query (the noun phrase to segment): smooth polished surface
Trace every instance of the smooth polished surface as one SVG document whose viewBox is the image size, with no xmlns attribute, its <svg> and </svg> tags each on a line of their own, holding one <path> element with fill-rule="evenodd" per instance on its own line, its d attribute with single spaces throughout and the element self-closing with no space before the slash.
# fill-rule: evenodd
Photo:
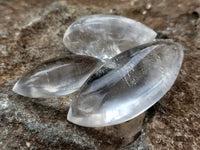
<svg viewBox="0 0 200 150">
<path fill-rule="evenodd" d="M 81 89 L 75 100 L 73 101 L 68 114 L 68 119 L 69 121 L 81 126 L 92 127 L 98 127 L 114 125 L 127 121 L 137 116 L 142 113 L 154 104 L 170 89 L 178 75 L 183 59 L 183 47 L 177 43 L 160 41 L 140 46 L 121 53 L 109 61 L 99 70 L 95 74 L 91 76 Z"/>
<path fill-rule="evenodd" d="M 96 71 L 102 64 L 102 62 L 95 58 L 94 58 L 87 56 L 72 55 L 68 55 L 68 56 L 57 58 L 52 59 L 44 62 L 39 65 L 27 73 L 14 85 L 13 90 L 15 92 L 21 95 L 34 98 L 45 97 L 49 97 L 61 95 L 66 95 L 70 93 L 74 92 L 79 89 L 88 78 L 88 77 Z"/>
<path fill-rule="evenodd" d="M 66 47 L 72 52 L 77 54 L 86 55 L 98 58 L 102 60 L 111 58 L 115 56 L 123 51 L 127 50 L 136 46 L 150 42 L 152 42 L 156 36 L 156 32 L 151 29 L 143 24 L 134 20 L 125 17 L 119 16 L 98 14 L 100 15 L 92 15 L 84 17 L 76 21 L 71 25 L 69 27 L 66 31 L 64 36 L 63 41 Z"/>
</svg>

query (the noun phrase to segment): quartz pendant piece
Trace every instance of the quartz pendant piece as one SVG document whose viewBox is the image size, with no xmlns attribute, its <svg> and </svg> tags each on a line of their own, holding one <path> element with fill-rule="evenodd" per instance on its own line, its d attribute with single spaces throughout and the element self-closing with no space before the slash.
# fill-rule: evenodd
<svg viewBox="0 0 200 150">
<path fill-rule="evenodd" d="M 82 55 L 86 55 L 98 58 L 102 60 L 109 59 L 115 56 L 123 51 L 127 50 L 136 46 L 150 42 L 152 42 L 156 36 L 156 34 L 153 30 L 141 23 L 125 17 L 112 15 L 106 15 L 100 14 L 98 15 L 93 15 L 84 17 L 76 21 L 70 26 L 65 33 L 63 40 L 65 45 L 71 52 Z"/>
<path fill-rule="evenodd" d="M 27 73 L 14 85 L 13 90 L 15 92 L 21 95 L 34 98 L 45 97 L 57 96 L 62 95 L 66 95 L 70 93 L 74 92 L 79 89 L 88 78 L 88 77 L 96 71 L 102 64 L 102 62 L 95 58 L 89 57 L 90 56 L 70 55 L 66 55 L 68 56 L 52 59 L 44 62 L 36 67 L 32 70 Z"/>
<path fill-rule="evenodd" d="M 113 125 L 125 122 L 137 116 L 145 111 L 154 104 L 170 89 L 178 75 L 183 59 L 183 47 L 177 43 L 160 41 L 136 47 L 121 53 L 105 63 L 96 73 L 91 76 L 81 88 L 80 91 L 73 102 L 68 113 L 68 120 L 71 122 L 81 126 L 92 127 L 100 127 Z"/>
</svg>

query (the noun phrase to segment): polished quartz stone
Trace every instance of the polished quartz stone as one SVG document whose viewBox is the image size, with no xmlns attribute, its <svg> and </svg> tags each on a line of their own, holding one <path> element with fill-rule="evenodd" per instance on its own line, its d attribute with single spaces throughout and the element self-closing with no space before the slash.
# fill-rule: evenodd
<svg viewBox="0 0 200 150">
<path fill-rule="evenodd" d="M 125 17 L 112 15 L 106 15 L 101 14 L 97 15 L 93 15 L 84 17 L 74 22 L 67 30 L 64 35 L 63 41 L 65 45 L 71 52 L 82 55 L 86 55 L 98 58 L 102 60 L 109 59 L 115 56 L 121 52 L 142 44 L 148 43 L 153 41 L 156 36 L 156 34 L 153 30 L 141 23 Z"/>
<path fill-rule="evenodd" d="M 71 122 L 81 126 L 92 127 L 100 127 L 118 124 L 129 120 L 137 116 L 145 111 L 154 104 L 170 89 L 178 75 L 183 59 L 183 47 L 177 43 L 160 41 L 149 44 L 146 44 L 126 51 L 116 56 L 107 62 L 97 72 L 91 76 L 83 86 L 73 102 L 70 108 L 67 119 Z"/>
<path fill-rule="evenodd" d="M 88 77 L 96 71 L 102 64 L 102 62 L 95 58 L 90 57 L 88 56 L 72 55 L 68 55 L 68 56 L 57 58 L 52 59 L 44 62 L 33 69 L 27 73 L 14 85 L 13 90 L 15 92 L 19 94 L 24 96 L 36 98 L 43 97 L 48 97 L 62 95 L 66 95 L 75 91 L 79 89 L 88 78 Z"/>
</svg>

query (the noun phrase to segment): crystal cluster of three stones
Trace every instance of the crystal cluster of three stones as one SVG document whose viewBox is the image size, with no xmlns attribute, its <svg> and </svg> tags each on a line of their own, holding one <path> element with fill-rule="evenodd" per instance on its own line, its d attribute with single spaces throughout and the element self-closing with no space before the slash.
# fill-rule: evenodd
<svg viewBox="0 0 200 150">
<path fill-rule="evenodd" d="M 66 95 L 78 91 L 74 100 L 73 100 L 68 113 L 68 120 L 78 125 L 89 127 L 100 127 L 118 124 L 129 120 L 137 116 L 145 111 L 154 104 L 170 89 L 177 77 L 183 60 L 183 47 L 177 43 L 166 41 L 155 41 L 156 32 L 141 23 L 124 17 L 111 15 L 90 15 L 82 18 L 73 23 L 66 31 L 63 40 L 66 47 L 74 54 L 48 60 L 40 64 L 25 74 L 13 87 L 13 91 L 21 95 L 34 98 Z"/>
</svg>

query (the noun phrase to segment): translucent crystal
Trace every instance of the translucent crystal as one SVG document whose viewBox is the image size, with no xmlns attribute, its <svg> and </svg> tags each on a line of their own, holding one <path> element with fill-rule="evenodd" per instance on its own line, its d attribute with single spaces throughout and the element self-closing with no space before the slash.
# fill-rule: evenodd
<svg viewBox="0 0 200 150">
<path fill-rule="evenodd" d="M 88 78 L 88 77 L 96 71 L 102 64 L 98 59 L 87 56 L 71 55 L 69 55 L 64 57 L 52 59 L 44 62 L 36 67 L 32 70 L 27 73 L 17 82 L 13 88 L 13 91 L 19 94 L 24 96 L 36 98 L 43 97 L 49 97 L 59 95 L 65 95 L 73 92 L 79 89 Z"/>
<path fill-rule="evenodd" d="M 78 20 L 71 25 L 66 31 L 64 36 L 63 41 L 66 47 L 72 52 L 77 54 L 93 56 L 103 60 L 104 59 L 109 59 L 120 53 L 122 51 L 127 50 L 136 46 L 150 42 L 155 38 L 156 34 L 153 30 L 141 23 L 121 16 L 109 15 L 105 15 L 99 14 L 101 15 L 93 15 L 84 17 Z"/>
<path fill-rule="evenodd" d="M 178 75 L 183 59 L 183 47 L 177 43 L 169 42 L 164 42 L 162 41 L 140 46 L 121 53 L 109 61 L 87 80 L 81 89 L 75 100 L 73 101 L 68 114 L 68 120 L 78 125 L 90 127 L 100 127 L 118 124 L 129 120 L 137 116 L 142 113 L 154 104 L 170 89 Z"/>
</svg>

